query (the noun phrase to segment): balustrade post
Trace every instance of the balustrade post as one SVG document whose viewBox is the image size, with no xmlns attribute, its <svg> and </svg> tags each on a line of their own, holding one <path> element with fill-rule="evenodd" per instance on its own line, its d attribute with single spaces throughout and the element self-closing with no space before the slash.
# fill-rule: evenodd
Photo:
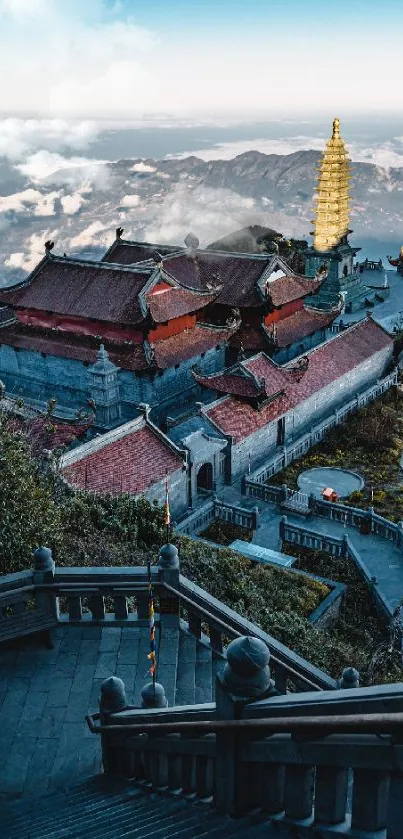
<svg viewBox="0 0 403 839">
<path fill-rule="evenodd" d="M 401 548 L 403 547 L 403 521 L 399 521 L 397 524 L 397 545 L 400 549 Z"/>
<path fill-rule="evenodd" d="M 343 670 L 341 678 L 339 682 L 339 689 L 352 689 L 357 688 L 361 685 L 359 684 L 360 676 L 359 671 L 352 667 L 348 667 Z"/>
<path fill-rule="evenodd" d="M 110 716 L 127 708 L 127 701 L 124 682 L 119 677 L 111 676 L 104 680 L 101 685 L 100 690 L 99 706 L 100 714 L 100 721 L 102 725 L 108 725 Z M 103 733 L 101 734 L 102 748 L 102 760 L 105 774 L 110 774 L 116 772 L 120 763 L 121 756 L 116 748 L 108 748 L 107 735 Z"/>
<path fill-rule="evenodd" d="M 169 705 L 166 697 L 164 688 L 162 684 L 158 682 L 153 683 L 152 681 L 145 684 L 141 691 L 141 708 L 165 708 Z"/>
<path fill-rule="evenodd" d="M 257 530 L 259 526 L 259 522 L 260 518 L 259 509 L 256 505 L 252 510 L 251 517 L 251 526 L 252 530 Z"/>
<path fill-rule="evenodd" d="M 39 587 L 44 584 L 53 583 L 55 574 L 55 563 L 52 557 L 52 551 L 46 547 L 39 547 L 34 552 L 34 564 L 33 579 L 34 585 Z M 52 591 L 36 591 L 35 596 L 36 606 L 48 612 L 54 616 L 56 625 L 59 615 L 58 599 Z M 53 648 L 53 643 L 51 635 L 51 630 L 44 631 L 44 638 L 46 645 L 49 649 Z"/>
<path fill-rule="evenodd" d="M 179 627 L 180 613 L 180 598 L 172 593 L 164 590 L 164 583 L 179 591 L 179 581 L 180 569 L 178 551 L 174 544 L 168 543 L 161 548 L 158 562 L 159 576 L 159 580 L 162 584 L 159 597 L 160 605 L 160 616 L 161 628 L 166 627 Z"/>
<path fill-rule="evenodd" d="M 246 704 L 276 693 L 270 674 L 269 664 L 270 654 L 266 645 L 258 639 L 246 636 L 237 639 L 230 643 L 227 649 L 227 660 L 222 674 L 217 676 L 216 689 L 216 707 L 218 719 L 238 719 L 242 717 L 242 709 Z M 250 765 L 246 766 L 241 760 L 241 752 L 245 737 L 243 733 L 227 730 L 218 730 L 216 736 L 216 763 L 215 804 L 217 809 L 234 817 L 240 816 L 247 811 L 256 797 L 256 788 L 261 768 Z"/>
<path fill-rule="evenodd" d="M 344 821 L 346 814 L 349 773 L 348 769 L 331 766 L 318 766 L 316 770 L 315 789 L 315 822 L 323 824 L 337 824 Z"/>
<path fill-rule="evenodd" d="M 293 820 L 301 820 L 308 819 L 312 815 L 314 788 L 315 767 L 307 765 L 289 764 L 286 767 L 284 806 L 286 817 Z"/>
<path fill-rule="evenodd" d="M 285 540 L 286 536 L 285 534 L 287 522 L 287 516 L 284 515 L 280 517 L 279 526 L 279 539 L 282 544 Z"/>
<path fill-rule="evenodd" d="M 390 783 L 390 775 L 386 772 L 373 769 L 355 769 L 353 775 L 352 821 L 351 822 L 352 830 L 374 832 L 384 830 L 387 824 L 387 817 Z"/>
</svg>

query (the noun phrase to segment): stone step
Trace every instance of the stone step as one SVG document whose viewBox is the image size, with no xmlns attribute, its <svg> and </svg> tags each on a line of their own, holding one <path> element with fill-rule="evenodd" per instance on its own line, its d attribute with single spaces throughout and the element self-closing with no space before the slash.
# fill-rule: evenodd
<svg viewBox="0 0 403 839">
<path fill-rule="evenodd" d="M 225 664 L 225 659 L 221 656 L 213 652 L 212 659 L 212 701 L 215 701 L 215 695 L 216 681 L 217 675 L 223 671 Z"/>
<path fill-rule="evenodd" d="M 143 787 L 137 787 L 127 782 L 117 782 L 104 777 L 90 780 L 78 787 L 52 793 L 34 801 L 23 800 L 8 807 L 8 817 L 3 811 L 0 820 L 1 839 L 164 839 L 224 839 L 231 836 L 245 837 L 245 839 L 267 839 L 275 835 L 280 839 L 292 836 L 283 828 L 271 825 L 259 815 L 236 820 L 220 814 L 210 806 L 174 796 L 150 793 Z"/>
<path fill-rule="evenodd" d="M 212 703 L 213 683 L 213 678 L 212 655 L 211 649 L 201 642 L 197 640 L 196 649 L 195 689 L 195 704 Z"/>
<path fill-rule="evenodd" d="M 184 631 L 181 631 L 179 637 L 179 646 L 176 685 L 175 705 L 191 705 L 195 704 L 195 680 L 196 658 L 196 637 Z"/>
<path fill-rule="evenodd" d="M 176 691 L 179 642 L 179 630 L 177 629 L 164 626 L 161 631 L 157 660 L 157 681 L 162 682 L 169 707 L 175 706 L 176 702 Z"/>
</svg>

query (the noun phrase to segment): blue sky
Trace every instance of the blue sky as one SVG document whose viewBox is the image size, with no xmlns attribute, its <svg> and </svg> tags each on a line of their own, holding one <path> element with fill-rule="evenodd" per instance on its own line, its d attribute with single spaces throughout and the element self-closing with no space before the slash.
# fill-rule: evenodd
<svg viewBox="0 0 403 839">
<path fill-rule="evenodd" d="M 145 113 L 168 113 L 184 115 L 194 113 L 231 114 L 284 114 L 386 111 L 398 111 L 401 107 L 400 80 L 403 76 L 401 37 L 403 18 L 403 0 L 321 0 L 125 0 L 0 0 L 0 68 L 8 83 L 0 88 L 0 112 L 25 111 L 95 116 L 113 114 L 129 117 Z"/>
</svg>

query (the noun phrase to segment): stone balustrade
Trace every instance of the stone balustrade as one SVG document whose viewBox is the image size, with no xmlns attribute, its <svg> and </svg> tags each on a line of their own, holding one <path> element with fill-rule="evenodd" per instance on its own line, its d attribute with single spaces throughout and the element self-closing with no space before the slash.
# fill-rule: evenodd
<svg viewBox="0 0 403 839">
<path fill-rule="evenodd" d="M 101 734 L 105 773 L 147 782 L 156 790 L 162 787 L 200 798 L 212 797 L 217 810 L 236 818 L 257 810 L 263 811 L 269 820 L 303 831 L 303 836 L 342 836 L 386 836 L 390 839 L 400 839 L 403 750 L 401 739 L 403 684 L 357 688 L 357 673 L 351 667 L 344 671 L 341 690 L 278 695 L 272 676 L 272 660 L 266 645 L 260 639 L 243 636 L 229 644 L 224 671 L 217 678 L 215 705 L 145 710 L 126 708 L 113 712 L 114 702 L 110 695 L 112 679 L 104 683 L 112 713 L 94 715 L 86 719 L 92 731 Z M 118 706 L 122 695 L 122 685 L 116 685 Z M 103 706 L 104 685 L 101 690 L 101 710 Z"/>
<path fill-rule="evenodd" d="M 49 620 L 46 629 L 61 623 L 67 627 L 86 624 L 114 626 L 147 626 L 149 618 L 148 574 L 145 567 L 74 567 L 54 568 L 53 560 L 49 559 L 53 567 L 47 571 L 23 572 L 0 579 L 0 642 L 10 637 L 10 626 L 15 637 L 44 629 L 42 622 L 43 611 Z M 265 643 L 271 654 L 277 691 L 285 691 L 287 683 L 294 690 L 317 689 L 334 689 L 337 685 L 332 678 L 277 641 L 272 637 L 180 574 L 178 552 L 174 545 L 168 544 L 161 549 L 158 563 L 151 568 L 155 605 L 155 624 L 161 628 L 183 626 L 197 638 L 201 639 L 217 654 L 223 654 L 228 643 L 241 635 L 258 637 Z M 29 612 L 29 626 L 25 620 L 27 595 L 41 606 Z"/>
<path fill-rule="evenodd" d="M 351 542 L 346 533 L 339 537 L 310 529 L 302 525 L 288 522 L 287 517 L 283 516 L 280 521 L 279 530 L 281 540 L 313 550 L 324 551 L 335 557 L 345 557 L 351 559 L 364 578 L 366 582 L 371 588 L 375 605 L 385 618 L 389 621 L 393 614 L 392 606 L 377 586 L 377 581 L 370 574 L 358 551 Z M 353 512 L 351 519 L 347 524 L 357 519 Z"/>
<path fill-rule="evenodd" d="M 217 519 L 252 530 L 257 529 L 259 517 L 258 510 L 249 510 L 214 498 L 206 504 L 199 508 L 182 522 L 175 526 L 175 532 L 190 536 L 202 531 L 208 527 L 213 521 Z"/>
</svg>

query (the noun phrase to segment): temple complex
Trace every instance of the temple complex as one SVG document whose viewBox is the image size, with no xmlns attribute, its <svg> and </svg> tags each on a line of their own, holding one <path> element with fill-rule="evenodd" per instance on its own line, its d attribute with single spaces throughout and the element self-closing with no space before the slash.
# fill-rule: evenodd
<svg viewBox="0 0 403 839">
<path fill-rule="evenodd" d="M 0 375 L 8 393 L 42 405 L 49 399 L 56 399 L 60 410 L 68 417 L 92 400 L 96 405 L 97 425 L 107 429 L 134 418 L 139 402 L 157 406 L 161 417 L 174 408 L 184 407 L 200 392 L 190 372 L 196 364 L 206 376 L 235 361 L 241 351 L 247 355 L 260 350 L 287 360 L 322 340 L 340 308 L 318 315 L 309 311 L 309 297 L 319 289 L 321 279 L 297 275 L 283 260 L 270 254 L 231 254 L 199 249 L 197 238 L 189 234 L 182 248 L 162 247 L 157 251 L 155 245 L 123 241 L 119 227 L 115 241 L 100 262 L 54 255 L 51 243 L 47 243 L 44 258 L 23 283 L 0 291 Z"/>
<path fill-rule="evenodd" d="M 348 234 L 352 232 L 349 228 L 349 194 L 350 166 L 345 145 L 340 133 L 340 121 L 336 117 L 333 122 L 333 133 L 326 145 L 319 168 L 313 238 L 313 246 L 304 251 L 306 260 L 305 273 L 312 277 L 320 277 L 322 281 L 319 292 L 310 301 L 310 307 L 315 310 L 329 312 L 340 305 L 341 298 L 346 311 L 351 312 L 372 304 L 375 297 L 373 290 L 362 285 L 359 274 L 354 263 L 354 258 L 361 248 L 352 247 L 348 241 Z"/>
</svg>

